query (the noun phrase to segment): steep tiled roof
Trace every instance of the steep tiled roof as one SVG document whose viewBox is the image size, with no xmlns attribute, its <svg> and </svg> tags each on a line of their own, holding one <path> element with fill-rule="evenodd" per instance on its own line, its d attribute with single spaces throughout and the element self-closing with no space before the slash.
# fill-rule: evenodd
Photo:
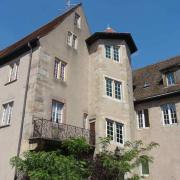
<svg viewBox="0 0 180 180">
<path fill-rule="evenodd" d="M 80 6 L 81 6 L 81 3 L 80 3 L 64 13 L 58 17 L 47 24 L 38 29 L 30 34 L 19 41 L 6 48 L 1 51 L 0 52 L 0 59 L 1 59 L 6 56 L 20 48 L 29 42 L 37 38 L 40 38 L 44 36 L 54 29 L 61 23 L 62 23 L 65 18 L 73 12 L 74 12 L 74 10 Z"/>
<path fill-rule="evenodd" d="M 133 74 L 133 79 L 134 93 L 134 97 L 136 101 L 140 101 L 144 99 L 146 99 L 165 94 L 170 93 L 174 93 L 178 91 L 180 91 L 180 82 L 177 82 L 177 84 L 172 86 L 166 87 L 168 86 L 163 85 L 162 72 L 162 71 L 171 67 L 176 66 L 176 67 L 180 65 L 180 56 L 178 56 L 165 61 L 159 62 L 159 63 L 148 66 L 134 71 Z M 144 86 L 146 83 L 146 87 Z"/>
</svg>

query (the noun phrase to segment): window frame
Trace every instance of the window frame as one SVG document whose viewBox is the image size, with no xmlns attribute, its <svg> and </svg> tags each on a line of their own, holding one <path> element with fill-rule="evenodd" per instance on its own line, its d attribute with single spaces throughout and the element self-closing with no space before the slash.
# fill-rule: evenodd
<svg viewBox="0 0 180 180">
<path fill-rule="evenodd" d="M 106 44 L 104 45 L 104 49 L 105 53 L 104 51 L 105 57 L 107 59 L 108 59 L 112 60 L 117 63 L 120 63 L 121 61 L 120 54 L 121 46 L 116 45 L 112 45 Z"/>
<path fill-rule="evenodd" d="M 77 28 L 81 29 L 81 16 L 76 12 L 75 11 L 74 20 L 74 24 Z"/>
<path fill-rule="evenodd" d="M 165 74 L 165 78 L 166 78 L 166 84 L 167 84 L 167 86 L 172 86 L 176 84 L 175 72 L 173 71 L 168 72 Z M 168 76 L 168 75 L 172 75 L 172 76 Z M 168 77 L 170 77 L 168 78 Z M 169 82 L 171 82 L 169 83 Z M 169 79 L 170 78 L 170 79 Z"/>
<path fill-rule="evenodd" d="M 19 61 L 17 61 L 12 63 L 9 65 L 10 71 L 9 69 L 9 74 L 8 83 L 10 83 L 16 81 L 17 79 L 19 67 Z M 14 69 L 15 67 L 15 71 Z"/>
<path fill-rule="evenodd" d="M 106 76 L 104 76 L 105 82 L 105 96 L 114 100 L 121 102 L 123 101 L 123 82 L 119 80 Z M 108 83 L 106 82 L 111 81 L 111 88 L 108 87 Z M 121 87 L 117 89 L 116 86 L 117 82 L 120 86 Z M 108 93 L 108 90 L 111 89 L 111 92 Z M 116 94 L 119 93 L 121 94 Z M 118 98 L 119 97 L 121 98 Z"/>
<path fill-rule="evenodd" d="M 175 104 L 174 103 L 171 103 L 167 104 L 161 105 L 161 109 L 163 124 L 165 126 L 177 125 L 178 124 L 177 113 L 177 109 Z M 176 119 L 172 118 L 174 115 L 172 116 L 173 113 L 171 111 L 171 107 L 173 107 L 175 111 L 174 110 Z M 166 115 L 164 112 L 166 111 L 164 111 L 165 109 L 163 108 L 168 108 L 166 109 L 167 111 Z M 165 120 L 165 116 L 169 117 L 168 118 L 168 119 Z M 169 123 L 166 123 L 166 121 L 169 121 Z M 174 121 L 176 122 L 173 122 Z"/>
<path fill-rule="evenodd" d="M 146 177 L 148 177 L 150 174 L 149 161 L 147 159 L 146 164 L 147 162 L 148 171 L 149 173 L 148 174 L 144 174 L 143 171 L 143 165 L 144 164 L 140 163 L 140 175 Z"/>
<path fill-rule="evenodd" d="M 67 45 L 76 50 L 77 50 L 78 46 L 78 39 L 77 35 L 73 33 L 70 31 L 68 31 L 67 36 Z"/>
<path fill-rule="evenodd" d="M 63 123 L 64 119 L 64 108 L 65 104 L 62 102 L 56 100 L 52 100 L 51 111 L 51 121 L 54 123 L 58 123 L 56 124 Z M 57 115 L 58 113 L 53 111 L 53 104 L 57 103 L 55 104 L 58 105 L 56 104 L 62 105 L 61 111 L 60 118 L 56 118 L 60 115 Z M 54 112 L 56 115 L 54 117 L 53 114 Z M 56 111 L 57 111 L 57 105 L 55 110 Z"/>
<path fill-rule="evenodd" d="M 56 57 L 54 63 L 54 78 L 58 80 L 64 81 L 65 83 L 66 79 L 66 69 L 67 63 Z M 61 68 L 64 67 L 63 69 Z"/>
<path fill-rule="evenodd" d="M 123 123 L 112 120 L 109 118 L 105 118 L 106 122 L 106 137 L 111 137 L 111 142 L 117 143 L 117 144 L 124 145 L 125 137 L 125 124 L 123 124 Z M 119 136 L 122 136 L 121 140 L 120 137 L 118 137 L 117 128 L 118 124 L 121 128 L 120 132 L 121 130 L 122 132 Z M 112 125 L 112 130 L 108 130 L 108 123 L 111 123 Z M 111 136 L 108 136 L 108 131 L 112 131 L 112 132 Z M 117 138 L 119 138 L 120 139 L 118 143 Z M 123 142 L 120 142 L 121 141 Z"/>
<path fill-rule="evenodd" d="M 138 110 L 136 111 L 137 119 L 137 125 L 138 129 L 146 129 L 150 128 L 149 115 L 149 113 L 147 113 L 148 117 L 148 119 L 146 119 L 147 117 L 145 115 L 145 111 L 148 111 L 148 109 L 140 109 L 142 110 Z M 142 121 L 140 124 L 140 115 L 139 117 L 140 113 L 141 111 L 141 121 Z M 147 123 L 149 126 L 146 126 Z M 142 126 L 140 126 L 141 123 Z"/>
<path fill-rule="evenodd" d="M 2 111 L 1 122 L 0 126 L 9 126 L 11 123 L 13 109 L 14 103 L 14 101 L 11 101 L 7 102 L 3 104 L 2 105 Z"/>
</svg>

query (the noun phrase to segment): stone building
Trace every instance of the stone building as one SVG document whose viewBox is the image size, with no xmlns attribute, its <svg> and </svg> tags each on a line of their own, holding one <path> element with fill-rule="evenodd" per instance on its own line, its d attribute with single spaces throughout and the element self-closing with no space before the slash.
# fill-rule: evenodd
<svg viewBox="0 0 180 180">
<path fill-rule="evenodd" d="M 96 151 L 101 150 L 97 145 L 98 137 L 111 136 L 111 148 L 113 149 L 118 146 L 123 148 L 124 142 L 128 140 L 132 140 L 141 139 L 146 142 L 155 141 L 160 144 L 160 148 L 152 153 L 156 159 L 153 165 L 148 163 L 140 167 L 139 173 L 146 176 L 147 179 L 164 180 L 176 179 L 180 176 L 179 165 L 178 151 L 180 147 L 178 136 L 178 121 L 180 117 L 180 82 L 179 57 L 137 70 L 132 73 L 131 60 L 131 56 L 137 49 L 130 33 L 119 33 L 108 27 L 104 32 L 90 33 L 88 25 L 81 4 L 78 4 L 44 26 L 40 28 L 24 38 L 0 52 L 0 142 L 1 146 L 0 155 L 0 179 L 5 180 L 13 180 L 15 175 L 15 170 L 9 165 L 9 161 L 12 156 L 19 155 L 24 151 L 52 145 L 52 141 L 77 136 L 84 136 L 91 144 L 96 145 Z"/>
</svg>

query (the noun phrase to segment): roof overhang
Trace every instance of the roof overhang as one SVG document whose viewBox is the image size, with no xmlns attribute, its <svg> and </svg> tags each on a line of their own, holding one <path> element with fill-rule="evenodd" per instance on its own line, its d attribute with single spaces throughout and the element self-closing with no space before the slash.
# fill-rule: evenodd
<svg viewBox="0 0 180 180">
<path fill-rule="evenodd" d="M 39 46 L 39 40 L 40 39 L 36 38 L 34 39 L 33 39 L 24 44 L 20 45 L 22 46 L 18 46 L 15 48 L 9 49 L 9 51 L 10 52 L 6 53 L 0 57 L 0 65 L 4 65 L 2 64 L 6 63 L 27 52 L 32 48 L 34 48 L 38 46 Z"/>
<path fill-rule="evenodd" d="M 111 32 L 113 33 L 105 32 L 97 32 L 95 33 L 89 37 L 86 41 L 87 45 L 90 46 L 99 39 L 112 39 L 121 40 L 125 40 L 125 41 L 127 44 L 130 50 L 131 54 L 132 54 L 137 51 L 137 48 L 135 43 L 130 33 L 123 33 Z"/>
</svg>

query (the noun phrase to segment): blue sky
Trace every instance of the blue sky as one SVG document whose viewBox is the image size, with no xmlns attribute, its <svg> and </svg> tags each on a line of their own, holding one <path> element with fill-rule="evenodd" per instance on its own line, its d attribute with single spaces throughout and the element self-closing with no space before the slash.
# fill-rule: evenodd
<svg viewBox="0 0 180 180">
<path fill-rule="evenodd" d="M 180 5 L 180 0 L 80 0 L 71 0 L 72 3 L 82 2 L 90 26 L 91 32 L 102 31 L 106 28 L 108 24 L 114 29 L 119 32 L 130 32 L 132 35 L 138 47 L 138 52 L 132 56 L 133 64 L 133 68 L 139 68 L 175 56 L 180 55 L 180 13 L 179 9 Z M 19 0 L 1 0 L 0 7 L 0 15 L 1 19 L 0 32 L 0 49 L 3 49 L 26 35 L 60 14 L 65 9 L 65 0 L 33 0 L 29 1 Z"/>
</svg>

